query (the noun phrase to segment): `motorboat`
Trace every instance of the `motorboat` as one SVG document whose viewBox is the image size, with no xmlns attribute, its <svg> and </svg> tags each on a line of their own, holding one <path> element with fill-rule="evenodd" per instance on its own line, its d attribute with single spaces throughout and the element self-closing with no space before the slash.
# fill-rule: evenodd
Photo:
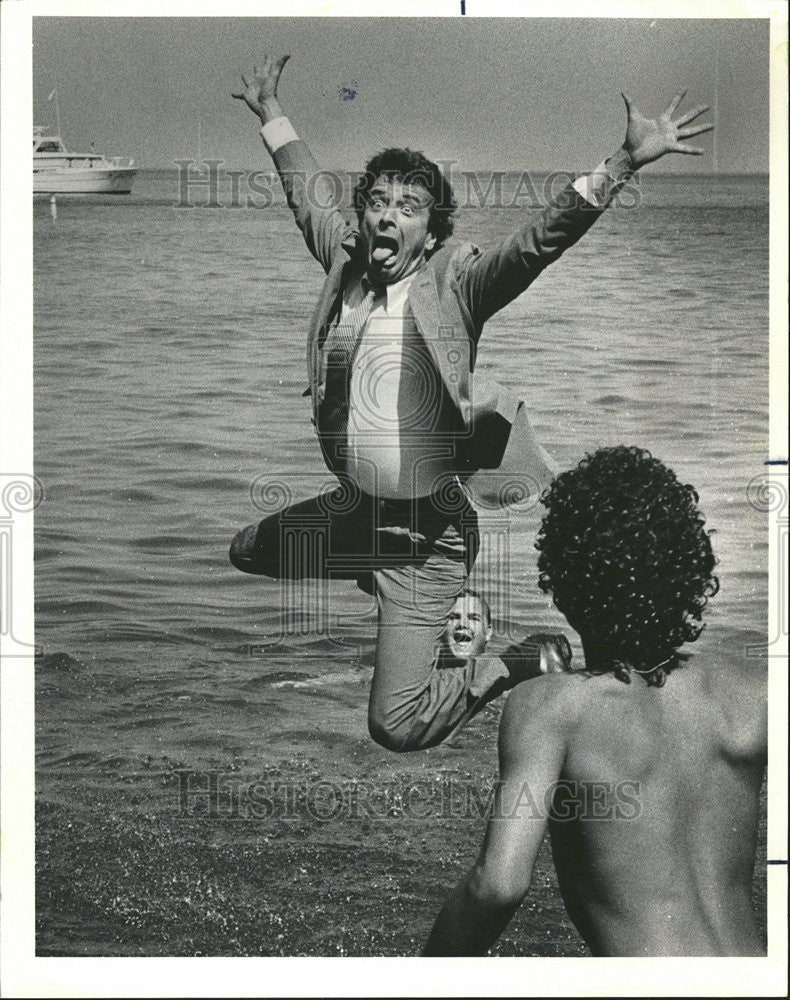
<svg viewBox="0 0 790 1000">
<path fill-rule="evenodd" d="M 33 139 L 33 194 L 88 193 L 130 194 L 137 171 L 133 160 L 120 157 L 108 157 L 94 152 L 86 153 L 69 153 L 59 135 L 48 134 L 46 129 L 35 127 Z"/>
</svg>

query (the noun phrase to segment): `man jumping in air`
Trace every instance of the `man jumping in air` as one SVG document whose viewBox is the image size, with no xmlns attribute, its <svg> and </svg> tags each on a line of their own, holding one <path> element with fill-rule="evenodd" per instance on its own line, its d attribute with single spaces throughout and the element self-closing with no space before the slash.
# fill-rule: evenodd
<svg viewBox="0 0 790 1000">
<path fill-rule="evenodd" d="M 632 172 L 668 153 L 700 154 L 684 140 L 713 126 L 689 124 L 707 108 L 699 107 L 672 121 L 682 94 L 655 121 L 644 118 L 626 97 L 628 121 L 624 145 L 596 169 L 565 188 L 555 202 L 497 246 L 483 251 L 471 244 L 449 245 L 455 207 L 452 189 L 436 164 L 410 149 L 388 149 L 371 158 L 353 193 L 358 226 L 350 226 L 334 202 L 337 193 L 283 113 L 277 98 L 278 81 L 288 56 L 264 59 L 233 96 L 244 101 L 262 122 L 261 135 L 278 171 L 289 203 L 308 248 L 328 275 L 308 329 L 308 376 L 314 421 L 325 462 L 341 483 L 334 493 L 304 501 L 239 532 L 231 544 L 230 561 L 241 571 L 277 578 L 352 578 L 375 593 L 378 607 L 377 651 L 369 705 L 369 730 L 374 740 L 394 751 L 414 750 L 437 744 L 493 694 L 546 671 L 569 669 L 565 637 L 534 635 L 498 657 L 486 654 L 440 663 L 436 648 L 449 612 L 464 587 L 477 553 L 477 517 L 469 497 L 492 496 L 517 473 L 535 489 L 550 482 L 555 468 L 534 437 L 521 402 L 504 388 L 473 379 L 477 343 L 487 319 L 519 295 L 591 227 Z M 310 525 L 326 526 L 317 543 Z"/>
</svg>

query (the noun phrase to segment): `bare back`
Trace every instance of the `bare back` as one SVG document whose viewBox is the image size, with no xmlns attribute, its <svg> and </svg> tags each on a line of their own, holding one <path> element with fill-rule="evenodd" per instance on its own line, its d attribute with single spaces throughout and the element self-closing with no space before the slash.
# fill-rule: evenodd
<svg viewBox="0 0 790 1000">
<path fill-rule="evenodd" d="M 610 675 L 596 676 L 581 673 L 553 679 L 554 694 L 564 705 L 568 727 L 562 782 L 554 803 L 559 815 L 550 822 L 552 845 L 561 891 L 571 918 L 594 953 L 612 955 L 751 955 L 763 953 L 750 902 L 761 788 L 766 752 L 766 704 L 765 671 L 758 665 L 735 667 L 695 657 L 670 674 L 663 688 L 649 687 L 635 674 L 629 686 Z M 578 798 L 574 811 L 561 796 L 565 784 Z"/>
</svg>

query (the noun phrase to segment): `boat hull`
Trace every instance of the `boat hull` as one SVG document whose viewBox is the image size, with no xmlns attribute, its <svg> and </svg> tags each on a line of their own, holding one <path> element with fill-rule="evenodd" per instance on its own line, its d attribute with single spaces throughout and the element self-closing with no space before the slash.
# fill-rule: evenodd
<svg viewBox="0 0 790 1000">
<path fill-rule="evenodd" d="M 62 170 L 43 170 L 35 171 L 33 177 L 33 194 L 64 194 L 69 193 L 82 194 L 101 193 L 124 194 L 130 193 L 137 172 L 137 168 L 75 168 L 69 167 Z"/>
</svg>

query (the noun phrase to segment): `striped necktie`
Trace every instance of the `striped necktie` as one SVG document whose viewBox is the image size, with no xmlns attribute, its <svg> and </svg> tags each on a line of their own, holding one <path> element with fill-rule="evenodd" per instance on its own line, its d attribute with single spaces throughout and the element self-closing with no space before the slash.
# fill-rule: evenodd
<svg viewBox="0 0 790 1000">
<path fill-rule="evenodd" d="M 340 452 L 347 444 L 347 436 L 349 412 L 349 394 L 353 361 L 360 342 L 362 332 L 375 303 L 376 298 L 382 294 L 382 289 L 372 285 L 363 277 L 364 299 L 346 315 L 329 334 L 323 349 L 326 357 L 324 395 L 317 414 L 318 428 L 322 443 L 331 468 L 336 472 L 345 471 L 345 458 Z"/>
</svg>

